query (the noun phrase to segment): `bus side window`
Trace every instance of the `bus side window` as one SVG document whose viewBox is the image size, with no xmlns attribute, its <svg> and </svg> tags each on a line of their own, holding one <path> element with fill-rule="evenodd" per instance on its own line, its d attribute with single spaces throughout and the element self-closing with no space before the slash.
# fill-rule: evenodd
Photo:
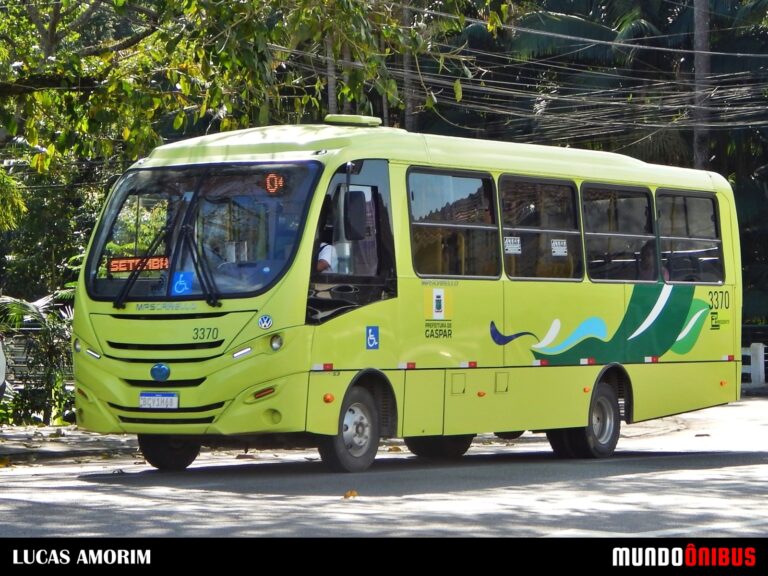
<svg viewBox="0 0 768 576">
<path fill-rule="evenodd" d="M 724 270 L 722 258 L 722 251 L 715 197 L 710 194 L 660 190 L 657 194 L 657 200 L 662 258 L 668 262 L 670 281 L 677 282 L 711 282 L 719 283 L 724 281 Z"/>
<path fill-rule="evenodd" d="M 587 255 L 587 270 L 590 277 L 595 280 L 640 281 L 655 281 L 659 279 L 659 268 L 654 260 L 652 273 L 641 273 L 638 263 L 639 255 L 645 246 L 651 243 L 655 247 L 655 235 L 653 223 L 650 192 L 643 188 L 616 187 L 597 184 L 584 184 L 582 194 L 585 243 Z"/>
<path fill-rule="evenodd" d="M 496 223 L 494 189 L 490 174 L 454 171 L 449 172 L 425 168 L 412 168 L 408 174 L 408 185 L 411 221 L 412 259 L 414 270 L 420 275 L 498 277 L 501 268 L 498 229 Z"/>
<path fill-rule="evenodd" d="M 504 262 L 507 275 L 511 278 L 578 279 L 583 276 L 583 263 L 575 186 L 568 181 L 536 180 L 503 174 L 499 181 L 504 229 Z"/>
</svg>

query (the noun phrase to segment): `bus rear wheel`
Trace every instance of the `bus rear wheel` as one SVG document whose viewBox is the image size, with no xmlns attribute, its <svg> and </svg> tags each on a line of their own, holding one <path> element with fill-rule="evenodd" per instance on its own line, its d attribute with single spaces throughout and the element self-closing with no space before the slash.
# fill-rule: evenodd
<svg viewBox="0 0 768 576">
<path fill-rule="evenodd" d="M 201 444 L 179 437 L 160 435 L 147 435 L 139 434 L 138 441 L 140 450 L 149 464 L 161 471 L 181 471 L 185 469 L 195 460 L 199 453 Z"/>
<path fill-rule="evenodd" d="M 458 436 L 435 436 L 405 437 L 404 441 L 408 449 L 416 456 L 425 458 L 442 459 L 457 459 L 464 455 L 471 445 L 475 435 L 460 435 Z"/>
<path fill-rule="evenodd" d="M 614 388 L 603 382 L 599 382 L 595 388 L 590 405 L 587 426 L 583 427 L 548 431 L 547 437 L 556 455 L 562 458 L 603 458 L 610 457 L 614 452 L 619 438 L 621 425 L 621 418 L 618 398 Z"/>
<path fill-rule="evenodd" d="M 524 434 L 525 430 L 520 430 L 516 431 L 494 432 L 498 438 L 506 440 L 512 440 L 516 439 L 520 437 Z"/>
<path fill-rule="evenodd" d="M 570 442 L 570 436 L 574 433 L 574 429 L 559 429 L 555 430 L 550 430 L 546 432 L 547 438 L 556 457 L 561 458 L 572 458 L 576 457 L 574 452 L 571 447 Z"/>
<path fill-rule="evenodd" d="M 595 388 L 590 406 L 588 423 L 586 427 L 575 429 L 571 440 L 571 444 L 576 456 L 580 458 L 602 458 L 609 457 L 613 454 L 619 438 L 621 425 L 621 417 L 617 394 L 613 387 L 606 383 L 600 381 Z"/>
<path fill-rule="evenodd" d="M 362 387 L 356 386 L 349 389 L 345 396 L 339 420 L 339 430 L 336 435 L 322 437 L 318 447 L 322 460 L 333 472 L 362 472 L 369 468 L 374 460 L 378 449 L 379 439 L 379 427 L 378 412 L 373 398 L 370 392 Z"/>
</svg>

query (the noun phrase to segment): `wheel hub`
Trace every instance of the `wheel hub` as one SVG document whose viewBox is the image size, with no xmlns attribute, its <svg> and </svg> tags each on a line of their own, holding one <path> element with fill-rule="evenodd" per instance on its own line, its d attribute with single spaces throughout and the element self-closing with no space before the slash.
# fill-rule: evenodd
<svg viewBox="0 0 768 576">
<path fill-rule="evenodd" d="M 345 414 L 343 422 L 343 430 L 342 434 L 344 443 L 351 455 L 355 456 L 359 456 L 365 453 L 371 441 L 370 434 L 371 420 L 367 410 L 362 404 L 356 403 L 350 406 Z"/>
<path fill-rule="evenodd" d="M 615 425 L 613 412 L 609 402 L 604 398 L 598 398 L 593 410 L 592 417 L 592 426 L 594 434 L 600 444 L 606 444 L 610 442 Z"/>
</svg>

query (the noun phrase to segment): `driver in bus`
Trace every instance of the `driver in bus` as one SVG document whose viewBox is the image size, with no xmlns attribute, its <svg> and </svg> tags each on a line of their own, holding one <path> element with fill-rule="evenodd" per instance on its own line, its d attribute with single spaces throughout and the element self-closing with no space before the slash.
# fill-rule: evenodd
<svg viewBox="0 0 768 576">
<path fill-rule="evenodd" d="M 337 271 L 338 259 L 335 247 L 331 243 L 321 242 L 316 265 L 316 271 L 324 273 L 334 273 Z"/>
</svg>

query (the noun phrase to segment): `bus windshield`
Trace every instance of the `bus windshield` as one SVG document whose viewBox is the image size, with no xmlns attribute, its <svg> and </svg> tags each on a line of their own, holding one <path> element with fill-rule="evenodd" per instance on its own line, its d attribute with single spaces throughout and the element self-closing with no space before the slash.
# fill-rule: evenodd
<svg viewBox="0 0 768 576">
<path fill-rule="evenodd" d="M 178 167 L 130 171 L 121 181 L 108 203 L 87 266 L 88 289 L 92 297 L 111 300 L 120 308 L 125 300 L 204 299 L 214 306 L 222 298 L 256 294 L 263 291 L 279 277 L 290 263 L 300 238 L 310 197 L 320 171 L 320 163 L 308 163 Z"/>
</svg>

